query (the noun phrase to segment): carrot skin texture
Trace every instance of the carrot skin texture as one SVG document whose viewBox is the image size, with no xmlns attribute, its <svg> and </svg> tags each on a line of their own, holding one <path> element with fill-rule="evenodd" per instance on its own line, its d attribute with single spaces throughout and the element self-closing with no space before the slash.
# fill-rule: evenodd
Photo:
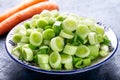
<svg viewBox="0 0 120 80">
<path fill-rule="evenodd" d="M 12 8 L 8 11 L 1 14 L 0 15 L 0 22 L 4 21 L 6 19 L 16 13 L 26 8 L 31 6 L 40 2 L 49 1 L 47 0 L 29 0 L 25 1 L 22 3 Z"/>
<path fill-rule="evenodd" d="M 23 10 L 13 15 L 2 22 L 0 24 L 0 35 L 1 35 L 7 32 L 13 28 L 14 26 L 23 21 L 32 17 L 33 15 L 41 13 L 43 10 L 58 10 L 58 5 L 55 3 L 48 1 L 44 2 L 42 2 L 34 5 Z"/>
</svg>

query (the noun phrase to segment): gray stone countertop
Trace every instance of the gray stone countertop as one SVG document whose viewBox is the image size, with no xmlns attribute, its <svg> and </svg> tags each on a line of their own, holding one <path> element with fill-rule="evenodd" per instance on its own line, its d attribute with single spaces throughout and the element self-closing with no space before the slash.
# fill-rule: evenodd
<svg viewBox="0 0 120 80">
<path fill-rule="evenodd" d="M 5 39 L 7 34 L 0 36 L 0 80 L 120 80 L 120 47 L 118 47 L 118 49 L 114 56 L 107 62 L 103 65 L 100 67 L 85 73 L 81 74 L 65 75 L 61 76 L 53 75 L 49 75 L 35 72 L 27 69 L 18 64 L 11 59 L 8 55 L 5 49 Z M 120 0 L 49 0 L 56 2 L 59 6 L 60 12 L 72 12 L 80 15 L 83 16 L 94 18 L 94 19 L 103 23 L 110 27 L 116 34 L 118 38 L 119 42 L 120 40 Z M 0 0 L 0 13 L 4 12 L 5 11 L 7 10 L 25 0 Z M 119 43 L 120 45 L 120 42 Z"/>
</svg>

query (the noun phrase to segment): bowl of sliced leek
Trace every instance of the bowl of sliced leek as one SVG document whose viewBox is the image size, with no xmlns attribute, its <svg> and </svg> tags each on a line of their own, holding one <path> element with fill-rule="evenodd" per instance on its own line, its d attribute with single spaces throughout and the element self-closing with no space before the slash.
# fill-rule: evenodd
<svg viewBox="0 0 120 80">
<path fill-rule="evenodd" d="M 46 10 L 44 10 L 39 14 L 35 15 L 30 19 L 23 22 L 22 22 L 14 27 L 8 34 L 6 40 L 6 49 L 8 53 L 9 56 L 15 61 L 26 68 L 35 71 L 48 74 L 71 74 L 80 73 L 91 70 L 98 67 L 102 65 L 107 61 L 114 55 L 116 51 L 118 46 L 118 42 L 117 38 L 115 34 L 110 28 L 103 24 L 99 22 L 97 22 L 93 19 L 86 17 L 82 17 L 76 14 L 72 13 L 66 14 L 62 14 L 55 10 L 50 11 Z"/>
</svg>

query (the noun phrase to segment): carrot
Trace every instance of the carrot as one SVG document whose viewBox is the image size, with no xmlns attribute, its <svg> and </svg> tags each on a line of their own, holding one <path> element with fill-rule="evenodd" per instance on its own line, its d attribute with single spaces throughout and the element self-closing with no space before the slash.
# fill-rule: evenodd
<svg viewBox="0 0 120 80">
<path fill-rule="evenodd" d="M 12 8 L 8 11 L 4 13 L 0 14 L 0 22 L 2 22 L 4 20 L 17 12 L 22 10 L 28 7 L 40 2 L 47 1 L 49 0 L 28 0 L 26 1 L 25 1 L 22 3 Z"/>
<path fill-rule="evenodd" d="M 47 2 L 42 2 L 34 5 L 23 10 L 19 12 L 18 12 L 15 14 L 6 19 L 0 23 L 0 35 L 1 35 L 7 32 L 13 28 L 14 26 L 23 21 L 32 17 L 33 15 L 38 14 L 43 10 L 46 10 L 44 9 L 48 10 L 52 10 L 57 9 L 58 11 L 58 7 L 57 4 L 54 3 L 49 1 L 45 1 Z"/>
</svg>

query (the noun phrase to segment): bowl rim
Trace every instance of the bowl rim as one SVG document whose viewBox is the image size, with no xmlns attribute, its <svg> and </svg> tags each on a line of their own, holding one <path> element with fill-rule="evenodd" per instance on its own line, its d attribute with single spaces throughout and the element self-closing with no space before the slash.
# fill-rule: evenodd
<svg viewBox="0 0 120 80">
<path fill-rule="evenodd" d="M 7 44 L 7 42 L 8 44 L 7 39 L 9 35 L 12 30 L 9 32 L 6 38 L 5 43 L 5 48 L 9 56 L 15 61 L 19 64 L 23 66 L 28 69 L 38 72 L 49 74 L 55 74 L 59 75 L 70 74 L 80 73 L 88 71 L 96 68 L 101 66 L 102 65 L 107 61 L 114 55 L 118 48 L 118 42 L 119 42 L 115 32 L 113 32 L 114 31 L 109 28 L 111 27 L 107 27 L 115 34 L 114 35 L 116 39 L 117 44 L 116 45 L 113 51 L 112 51 L 110 56 L 104 60 L 94 65 L 89 66 L 81 69 L 69 70 L 61 70 L 63 71 L 57 70 L 44 70 L 39 68 L 35 66 L 34 66 L 24 63 L 24 61 L 22 61 L 17 58 L 17 59 L 12 56 L 11 54 L 12 53 L 8 51 Z M 103 27 L 105 27 L 104 25 Z"/>
</svg>

